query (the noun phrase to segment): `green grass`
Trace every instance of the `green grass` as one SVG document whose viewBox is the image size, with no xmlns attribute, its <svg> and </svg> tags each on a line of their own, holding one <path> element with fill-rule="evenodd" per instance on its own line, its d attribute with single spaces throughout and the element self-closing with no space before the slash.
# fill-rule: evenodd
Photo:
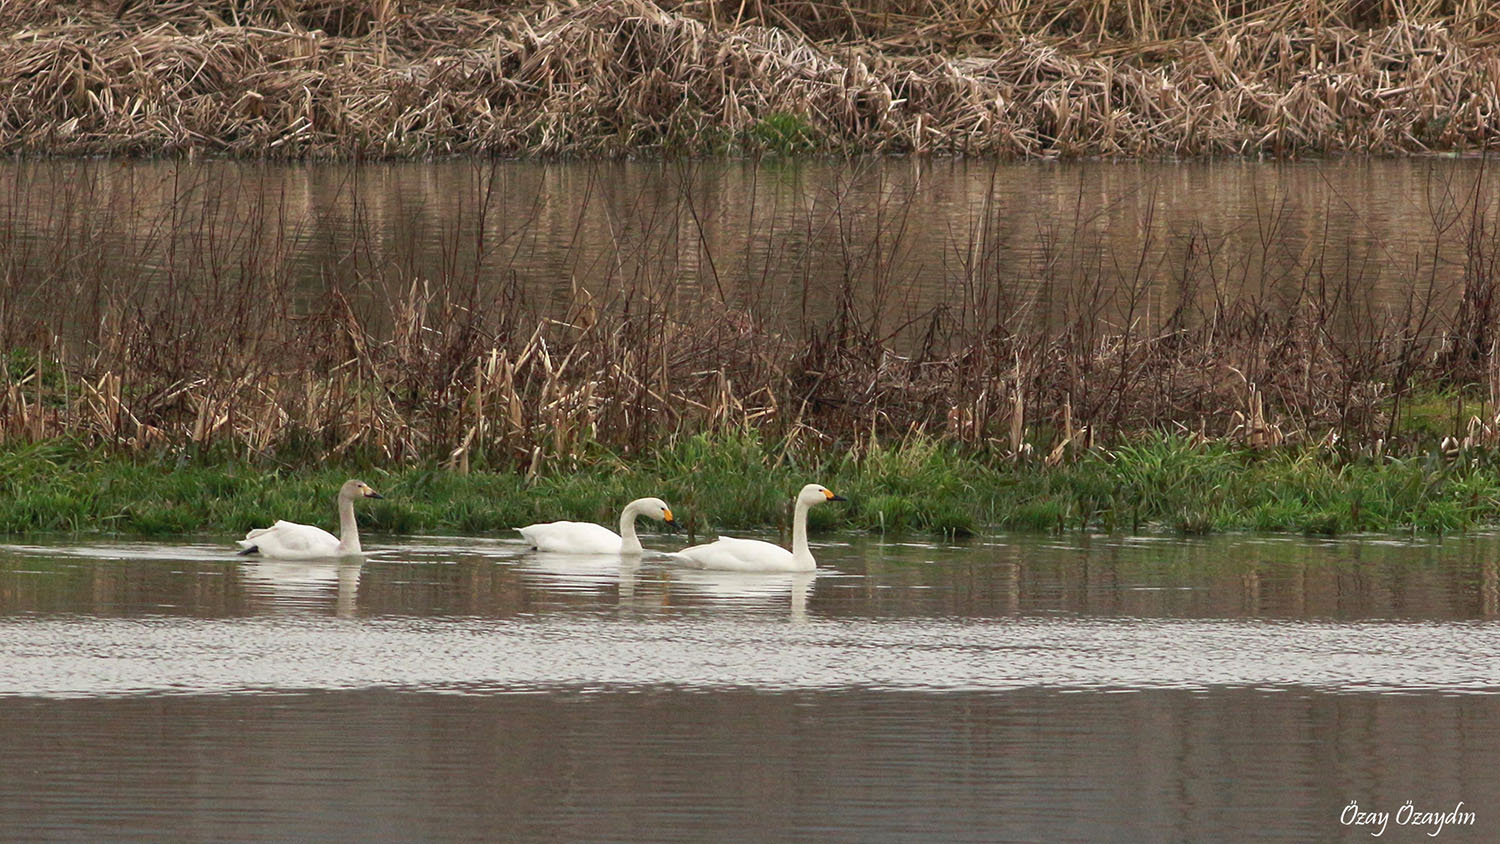
<svg viewBox="0 0 1500 844">
<path fill-rule="evenodd" d="M 1412 441 L 1435 443 L 1448 436 L 1461 437 L 1465 434 L 1464 426 L 1471 417 L 1486 418 L 1494 413 L 1481 398 L 1454 391 L 1432 390 L 1419 390 L 1406 398 L 1402 403 L 1397 434 Z"/>
<path fill-rule="evenodd" d="M 754 124 L 744 131 L 744 144 L 746 148 L 782 156 L 791 156 L 813 152 L 819 148 L 819 136 L 813 124 L 806 117 L 790 113 L 773 113 Z"/>
<path fill-rule="evenodd" d="M 613 525 L 624 502 L 648 494 L 666 498 L 697 540 L 725 531 L 786 525 L 791 495 L 804 483 L 817 480 L 851 500 L 812 510 L 812 529 L 842 528 L 889 535 L 965 536 L 992 530 L 1210 533 L 1243 530 L 1316 534 L 1411 531 L 1437 534 L 1468 530 L 1500 522 L 1500 464 L 1495 455 L 1467 455 L 1452 464 L 1435 455 L 1376 461 L 1352 459 L 1322 450 L 1296 448 L 1257 452 L 1158 434 L 1053 467 L 921 438 L 813 453 L 762 441 L 751 432 L 733 436 L 684 438 L 630 461 L 606 453 L 576 470 L 543 475 L 529 482 L 522 474 L 481 472 L 464 475 L 432 466 L 385 469 L 358 464 L 271 468 L 225 457 L 163 453 L 150 458 L 124 456 L 60 441 L 0 450 L 0 533 L 99 532 L 138 535 L 209 533 L 231 538 L 279 518 L 333 527 L 333 492 L 348 477 L 361 477 L 387 497 L 358 507 L 362 526 L 381 532 L 509 533 L 517 525 L 565 517 Z"/>
</svg>

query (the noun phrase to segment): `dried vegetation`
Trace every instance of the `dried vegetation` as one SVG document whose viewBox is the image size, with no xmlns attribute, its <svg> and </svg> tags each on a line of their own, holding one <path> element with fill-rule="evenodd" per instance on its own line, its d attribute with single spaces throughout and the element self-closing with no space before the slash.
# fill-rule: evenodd
<svg viewBox="0 0 1500 844">
<path fill-rule="evenodd" d="M 492 198 L 497 163 L 476 181 L 471 235 L 446 238 L 442 260 L 421 270 L 368 215 L 319 235 L 314 279 L 293 245 L 308 242 L 271 195 L 240 195 L 218 183 L 183 180 L 156 218 L 113 208 L 97 191 L 18 185 L 0 232 L 0 343 L 5 350 L 0 435 L 11 443 L 62 437 L 134 451 L 224 452 L 289 463 L 358 457 L 396 463 L 541 471 L 616 460 L 697 433 L 758 436 L 789 444 L 788 454 L 870 449 L 889 439 L 946 441 L 987 453 L 1054 462 L 1152 430 L 1258 447 L 1288 442 L 1368 454 L 1432 448 L 1435 430 L 1476 446 L 1500 445 L 1500 340 L 1494 333 L 1500 241 L 1484 178 L 1443 206 L 1433 228 L 1463 247 L 1462 285 L 1453 295 L 1415 277 L 1406 298 L 1375 306 L 1333 243 L 1270 279 L 1244 276 L 1246 266 L 1268 264 L 1187 232 L 1170 312 L 1148 314 L 1145 266 L 1162 252 L 1149 238 L 1124 255 L 1104 243 L 1064 245 L 1100 255 L 1089 279 L 1050 277 L 1063 262 L 1044 255 L 1019 280 L 1001 271 L 1006 246 L 977 226 L 947 284 L 960 298 L 911 313 L 893 330 L 889 303 L 907 228 L 899 194 L 884 195 L 876 237 L 852 236 L 840 225 L 817 247 L 842 257 L 844 271 L 802 283 L 801 299 L 827 298 L 798 318 L 783 306 L 681 290 L 672 264 L 647 251 L 619 258 L 635 268 L 605 279 L 606 296 L 579 288 L 554 307 L 520 283 L 487 219 L 504 211 L 511 226 L 531 226 Z M 1415 395 L 1429 417 L 1437 394 L 1450 396 L 1437 429 L 1402 427 Z M 1038 291 L 1071 290 L 1065 301 L 1039 308 Z M 24 219 L 51 220 L 50 236 L 35 238 Z M 206 205 L 217 201 L 245 213 L 227 218 Z M 1436 256 L 1412 273 L 1437 273 Z"/>
<path fill-rule="evenodd" d="M 363 0 L 169 2 L 12 0 L 0 6 L 0 151 L 57 154 L 187 154 L 284 157 L 407 157 L 466 153 L 627 155 L 641 152 L 806 151 L 993 154 L 1008 156 L 1174 156 L 1351 151 L 1385 153 L 1484 148 L 1494 139 L 1500 115 L 1499 12 L 1478 0 L 1324 2 L 1102 2 L 1098 0 L 884 0 L 720 2 L 716 0 L 493 3 Z"/>
</svg>

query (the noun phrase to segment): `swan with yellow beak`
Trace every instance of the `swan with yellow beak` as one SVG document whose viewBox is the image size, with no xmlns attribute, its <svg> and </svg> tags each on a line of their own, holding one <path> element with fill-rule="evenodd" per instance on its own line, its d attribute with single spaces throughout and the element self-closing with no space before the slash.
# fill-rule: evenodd
<svg viewBox="0 0 1500 844">
<path fill-rule="evenodd" d="M 516 529 L 539 551 L 578 554 L 619 554 L 639 555 L 644 550 L 635 530 L 635 520 L 639 515 L 663 522 L 675 530 L 676 524 L 669 506 L 661 498 L 647 497 L 628 502 L 621 514 L 618 534 L 598 524 L 568 521 L 560 521 L 530 525 Z"/>
<path fill-rule="evenodd" d="M 764 572 L 813 571 L 816 567 L 816 562 L 809 549 L 807 537 L 807 518 L 809 508 L 831 501 L 847 500 L 815 482 L 803 487 L 796 497 L 793 521 L 792 550 L 788 550 L 769 542 L 728 537 L 720 537 L 717 541 L 684 549 L 677 554 L 694 567 L 709 570 Z"/>
</svg>

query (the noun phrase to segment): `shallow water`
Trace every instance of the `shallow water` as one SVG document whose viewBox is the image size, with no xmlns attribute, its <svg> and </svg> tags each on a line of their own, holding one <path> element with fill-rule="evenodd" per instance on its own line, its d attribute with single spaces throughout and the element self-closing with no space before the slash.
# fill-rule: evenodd
<svg viewBox="0 0 1500 844">
<path fill-rule="evenodd" d="M 14 840 L 543 840 L 1131 841 L 1148 840 L 1366 841 L 1370 829 L 1339 823 L 1351 800 L 1366 809 L 1476 810 L 1475 824 L 1448 826 L 1437 840 L 1493 841 L 1500 741 L 1500 538 L 1382 539 L 1007 537 L 955 546 L 824 535 L 816 575 L 733 575 L 679 570 L 657 555 L 623 568 L 615 561 L 535 554 L 504 538 L 369 539 L 378 552 L 360 567 L 236 559 L 222 543 L 56 543 L 0 546 L 0 824 Z M 1392 819 L 1384 840 L 1432 839 Z"/>
</svg>

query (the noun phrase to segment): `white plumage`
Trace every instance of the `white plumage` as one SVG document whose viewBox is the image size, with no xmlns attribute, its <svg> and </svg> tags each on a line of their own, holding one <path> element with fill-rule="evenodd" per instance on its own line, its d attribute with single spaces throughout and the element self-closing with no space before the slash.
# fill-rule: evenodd
<svg viewBox="0 0 1500 844">
<path fill-rule="evenodd" d="M 619 534 L 597 524 L 571 521 L 561 521 L 529 525 L 516 529 L 539 551 L 580 554 L 641 554 L 644 549 L 637 536 L 634 523 L 637 516 L 645 516 L 676 527 L 670 508 L 661 498 L 642 498 L 629 502 L 621 512 Z"/>
<path fill-rule="evenodd" d="M 237 541 L 241 554 L 257 553 L 266 558 L 288 560 L 317 559 L 362 554 L 353 507 L 354 498 L 383 498 L 362 481 L 351 480 L 342 485 L 337 499 L 340 518 L 341 537 L 337 537 L 318 527 L 279 520 L 270 527 L 250 530 L 244 540 Z"/>
<path fill-rule="evenodd" d="M 808 547 L 806 522 L 809 508 L 825 502 L 844 499 L 818 484 L 808 484 L 798 494 L 794 510 L 792 551 L 765 541 L 722 537 L 712 543 L 690 547 L 678 552 L 678 556 L 697 568 L 726 571 L 768 572 L 809 571 L 816 569 L 816 562 Z"/>
</svg>

